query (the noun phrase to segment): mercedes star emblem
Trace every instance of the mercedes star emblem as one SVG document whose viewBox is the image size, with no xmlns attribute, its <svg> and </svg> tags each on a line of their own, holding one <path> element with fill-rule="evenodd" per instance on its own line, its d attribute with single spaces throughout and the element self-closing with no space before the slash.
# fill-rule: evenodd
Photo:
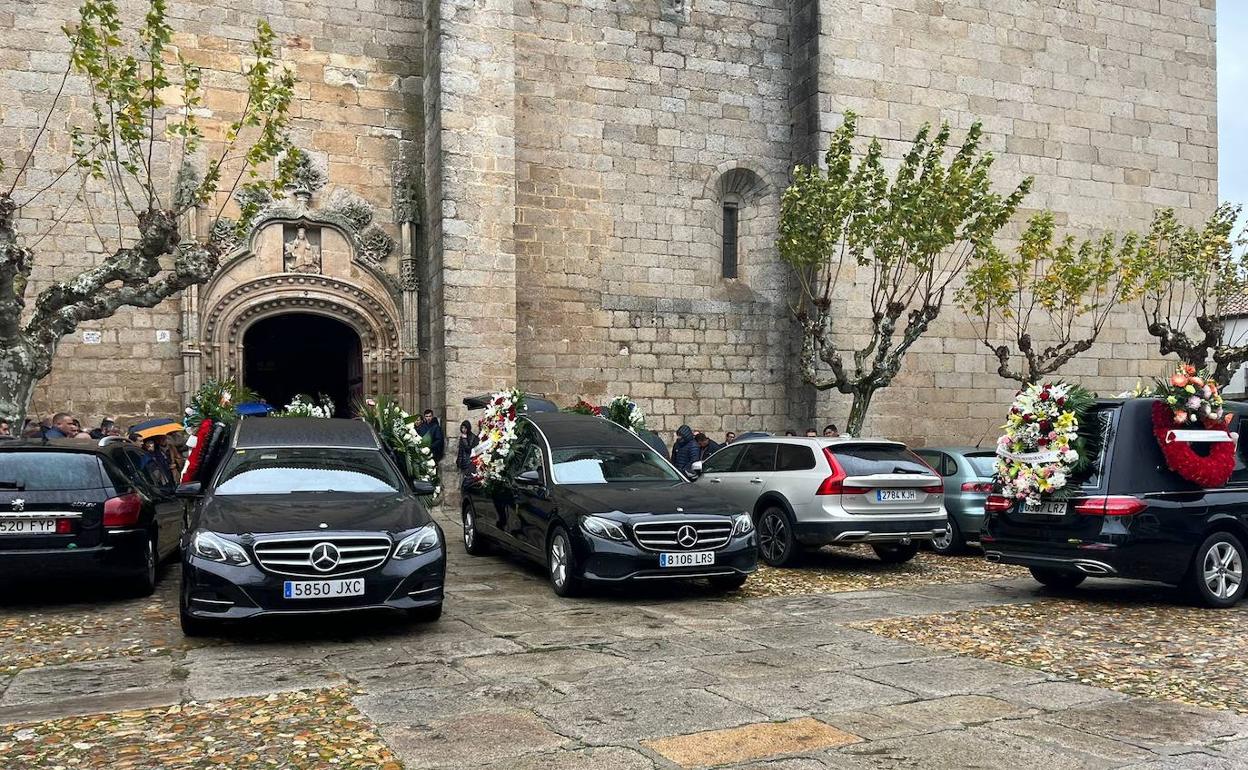
<svg viewBox="0 0 1248 770">
<path fill-rule="evenodd" d="M 680 546 L 684 548 L 690 548 L 697 544 L 698 540 L 698 535 L 696 529 L 689 525 L 684 525 L 679 528 L 677 532 L 677 541 Z"/>
<path fill-rule="evenodd" d="M 25 500 L 21 498 L 16 498 L 11 501 L 12 510 L 16 512 L 24 511 L 25 507 Z"/>
<path fill-rule="evenodd" d="M 327 572 L 335 568 L 338 564 L 340 556 L 339 551 L 335 545 L 323 542 L 318 544 L 311 550 L 309 558 L 312 567 L 320 572 Z"/>
</svg>

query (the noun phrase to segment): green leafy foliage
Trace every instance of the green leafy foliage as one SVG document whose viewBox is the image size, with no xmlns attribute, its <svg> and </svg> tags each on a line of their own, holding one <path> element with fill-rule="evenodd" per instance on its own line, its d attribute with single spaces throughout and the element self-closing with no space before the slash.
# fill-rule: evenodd
<svg viewBox="0 0 1248 770">
<path fill-rule="evenodd" d="M 929 125 L 919 129 L 894 176 L 886 172 L 882 143 L 872 138 L 865 153 L 855 163 L 856 115 L 847 111 L 842 124 L 833 134 L 823 167 L 798 165 L 782 198 L 778 245 L 781 257 L 796 270 L 800 294 L 793 307 L 803 330 L 802 379 L 820 389 L 834 389 L 853 396 L 848 430 L 859 432 L 873 392 L 892 383 L 908 350 L 941 312 L 950 283 L 965 270 L 972 259 L 994 249 L 993 236 L 1008 221 L 1029 190 L 1033 180 L 1027 178 L 1005 196 L 992 190 L 989 177 L 994 157 L 981 149 L 982 127 L 976 122 L 955 151 L 950 148 L 951 131 L 946 124 L 934 133 Z M 858 330 L 844 328 L 844 315 L 834 304 L 852 289 L 870 299 L 869 328 Z M 852 352 L 852 364 L 845 362 L 837 336 L 855 334 L 864 342 Z"/>
<path fill-rule="evenodd" d="M 195 429 L 203 419 L 208 419 L 229 425 L 238 419 L 236 408 L 240 403 L 259 401 L 259 396 L 252 390 L 231 379 L 206 381 L 193 395 L 184 421 L 188 428 Z"/>
<path fill-rule="evenodd" d="M 1026 386 L 1054 372 L 1094 344 L 1114 308 L 1137 291 L 1140 279 L 1136 257 L 1140 237 L 1130 232 L 1120 240 L 1112 233 L 1077 243 L 1073 235 L 1057 238 L 1053 212 L 1045 211 L 1033 216 L 1012 255 L 993 248 L 980 251 L 968 269 L 964 286 L 955 294 L 955 301 L 976 324 L 982 341 L 998 358 L 998 374 Z M 1015 358 L 1021 359 L 1022 367 L 1015 366 Z"/>
<path fill-rule="evenodd" d="M 1234 236 L 1235 226 L 1241 210 L 1239 206 L 1223 203 L 1199 227 L 1180 224 L 1172 208 L 1156 211 L 1147 235 L 1141 244 L 1132 267 L 1140 277 L 1139 297 L 1149 333 L 1157 338 L 1162 355 L 1175 354 L 1181 362 L 1200 370 L 1208 369 L 1217 387 L 1225 387 L 1239 367 L 1248 360 L 1248 338 L 1227 339 L 1225 314 L 1243 299 L 1248 290 L 1248 266 L 1244 247 L 1248 244 L 1245 230 Z"/>
</svg>

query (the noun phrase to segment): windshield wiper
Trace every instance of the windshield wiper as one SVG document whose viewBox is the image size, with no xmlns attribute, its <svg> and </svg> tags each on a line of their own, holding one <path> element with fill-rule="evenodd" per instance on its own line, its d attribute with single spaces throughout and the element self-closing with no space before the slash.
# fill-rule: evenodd
<svg viewBox="0 0 1248 770">
<path fill-rule="evenodd" d="M 20 491 L 24 491 L 26 487 L 25 483 L 19 480 L 0 480 L 0 489 L 10 489 Z"/>
</svg>

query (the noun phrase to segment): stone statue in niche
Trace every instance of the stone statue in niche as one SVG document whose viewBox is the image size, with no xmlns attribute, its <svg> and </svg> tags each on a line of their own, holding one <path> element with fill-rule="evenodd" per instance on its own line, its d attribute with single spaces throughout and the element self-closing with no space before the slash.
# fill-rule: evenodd
<svg viewBox="0 0 1248 770">
<path fill-rule="evenodd" d="M 286 272 L 317 274 L 321 273 L 321 251 L 319 243 L 319 228 L 312 231 L 313 238 L 309 240 L 309 235 L 306 227 L 298 224 L 294 237 L 285 240 L 284 249 L 284 268 Z"/>
</svg>

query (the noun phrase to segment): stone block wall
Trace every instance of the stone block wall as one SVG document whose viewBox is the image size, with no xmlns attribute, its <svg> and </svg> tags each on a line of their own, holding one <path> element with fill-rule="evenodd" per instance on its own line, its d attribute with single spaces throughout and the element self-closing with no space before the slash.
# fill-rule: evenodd
<svg viewBox="0 0 1248 770">
<path fill-rule="evenodd" d="M 423 8 L 411 0 L 342 0 L 333 3 L 245 0 L 215 3 L 192 1 L 168 4 L 176 51 L 203 69 L 207 95 L 201 121 L 210 143 L 241 110 L 246 94 L 242 77 L 257 18 L 267 18 L 278 38 L 281 58 L 295 69 L 298 80 L 292 112 L 292 139 L 325 166 L 330 187 L 349 188 L 377 208 L 374 220 L 398 238 L 392 200 L 396 163 L 421 163 L 421 154 L 402 151 L 422 136 L 423 94 Z M 37 415 L 65 408 L 80 414 L 88 425 L 104 414 L 126 417 L 178 414 L 183 404 L 178 385 L 182 371 L 180 302 L 173 299 L 152 310 L 126 309 L 111 319 L 87 324 L 63 342 L 52 374 L 39 387 L 31 412 Z M 77 2 L 0 0 L 0 151 L 11 171 L 2 177 L 5 184 L 49 108 L 67 62 L 68 46 L 60 27 L 76 19 Z M 81 194 L 92 203 L 93 220 L 79 201 L 79 182 L 70 174 L 24 212 L 25 233 L 40 241 L 31 292 L 72 276 L 116 248 L 117 230 L 112 199 L 106 187 L 87 184 Z M 49 183 L 67 163 L 70 150 L 67 126 L 85 121 L 86 87 L 71 77 L 33 169 L 24 176 L 18 199 Z M 157 148 L 158 175 L 172 192 L 174 168 L 167 148 Z M 120 5 L 127 18 L 140 20 L 147 3 L 128 0 Z M 101 333 L 100 344 L 84 344 L 83 331 Z M 157 331 L 169 332 L 168 341 L 157 342 Z M 385 267 L 397 272 L 398 255 Z"/>
<path fill-rule="evenodd" d="M 780 185 L 791 161 L 788 94 L 788 4 L 774 0 L 675 4 L 595 1 L 587 3 L 535 2 L 517 3 L 517 184 L 518 360 L 521 385 L 569 404 L 581 395 L 593 400 L 623 393 L 639 399 L 655 426 L 670 430 L 693 416 L 704 429 L 718 431 L 746 419 L 774 424 L 787 410 L 789 371 L 784 349 L 789 322 L 781 306 L 786 280 L 772 249 Z M 721 179 L 740 168 L 747 182 L 741 216 L 742 244 L 740 279 L 721 277 Z"/>
<path fill-rule="evenodd" d="M 883 138 L 888 156 L 899 159 L 919 124 L 947 120 L 955 129 L 955 141 L 975 118 L 984 122 L 986 147 L 996 154 L 993 176 L 1003 190 L 1029 174 L 1037 181 L 1006 239 L 1017 232 L 1025 217 L 1042 208 L 1054 209 L 1060 226 L 1081 238 L 1111 230 L 1145 230 L 1156 206 L 1175 206 L 1184 220 L 1197 221 L 1212 211 L 1217 201 L 1214 7 L 1212 0 L 1117 0 L 1039 3 L 990 0 L 820 0 L 820 96 L 825 128 L 820 147 L 846 108 L 858 112 L 860 131 Z M 960 310 L 949 306 L 927 337 L 917 345 L 896 382 L 876 399 L 867 432 L 931 443 L 991 440 L 1015 386 L 995 375 L 995 359 L 978 340 Z M 1118 311 L 1093 348 L 1060 372 L 1104 394 L 1116 394 L 1162 373 L 1166 367 L 1134 306 Z M 819 420 L 842 420 L 848 409 L 848 398 L 824 394 L 816 407 Z M 862 323 L 861 307 L 846 305 Z"/>
</svg>

